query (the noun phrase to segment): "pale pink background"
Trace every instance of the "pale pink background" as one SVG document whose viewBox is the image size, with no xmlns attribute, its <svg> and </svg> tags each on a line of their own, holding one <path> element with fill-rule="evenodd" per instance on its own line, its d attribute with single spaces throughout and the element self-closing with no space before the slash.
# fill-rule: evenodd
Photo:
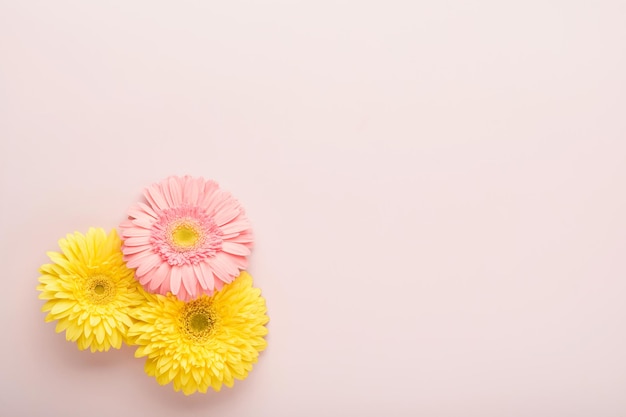
<svg viewBox="0 0 626 417">
<path fill-rule="evenodd" d="M 609 417 L 626 417 L 626 3 L 615 1 L 245 1 L 5 1 L 0 2 L 0 215 L 2 300 L 0 304 L 1 416 L 264 416 Z M 38 267 L 64 234 L 91 226 L 116 227 L 143 187 L 170 174 L 187 173 L 216 179 L 243 202 L 254 224 L 258 242 L 249 269 L 266 297 L 271 317 L 269 347 L 248 379 L 220 393 L 185 397 L 147 377 L 129 348 L 104 354 L 81 352 L 44 322 L 35 290 Z"/>
</svg>

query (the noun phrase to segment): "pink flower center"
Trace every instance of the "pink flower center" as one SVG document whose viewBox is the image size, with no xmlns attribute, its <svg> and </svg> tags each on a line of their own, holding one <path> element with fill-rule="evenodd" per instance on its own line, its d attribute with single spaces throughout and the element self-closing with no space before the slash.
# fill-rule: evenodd
<svg viewBox="0 0 626 417">
<path fill-rule="evenodd" d="M 207 258 L 215 255 L 222 248 L 222 232 L 213 219 L 197 207 L 187 207 L 183 206 L 164 210 L 159 213 L 159 217 L 152 229 L 151 242 L 155 251 L 170 265 L 198 264 Z"/>
</svg>

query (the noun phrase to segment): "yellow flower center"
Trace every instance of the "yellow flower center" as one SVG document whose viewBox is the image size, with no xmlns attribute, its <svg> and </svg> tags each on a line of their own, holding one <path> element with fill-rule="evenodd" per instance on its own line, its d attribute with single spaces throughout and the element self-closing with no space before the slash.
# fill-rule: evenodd
<svg viewBox="0 0 626 417">
<path fill-rule="evenodd" d="M 93 304 L 105 304 L 112 300 L 115 296 L 115 286 L 109 277 L 104 275 L 98 275 L 87 278 L 86 291 L 87 299 Z"/>
<path fill-rule="evenodd" d="M 180 249 L 185 249 L 192 248 L 196 246 L 200 240 L 202 236 L 201 232 L 197 226 L 190 223 L 184 222 L 174 227 L 171 232 L 171 240 L 174 246 Z"/>
<path fill-rule="evenodd" d="M 198 343 L 204 343 L 209 339 L 214 329 L 216 320 L 216 316 L 209 300 L 206 296 L 205 297 L 189 302 L 184 306 L 181 314 L 179 324 L 183 334 L 191 341 Z"/>
<path fill-rule="evenodd" d="M 202 332 L 208 329 L 211 323 L 207 314 L 198 313 L 193 315 L 190 319 L 190 325 L 191 329 L 195 332 Z"/>
</svg>

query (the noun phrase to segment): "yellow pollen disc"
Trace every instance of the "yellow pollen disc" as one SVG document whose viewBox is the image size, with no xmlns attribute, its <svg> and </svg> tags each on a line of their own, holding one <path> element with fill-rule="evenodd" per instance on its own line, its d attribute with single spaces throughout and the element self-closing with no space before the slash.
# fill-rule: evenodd
<svg viewBox="0 0 626 417">
<path fill-rule="evenodd" d="M 198 243 L 201 237 L 201 233 L 193 225 L 184 223 L 178 226 L 172 231 L 171 236 L 173 244 L 179 248 L 183 249 L 193 247 Z"/>
<path fill-rule="evenodd" d="M 210 322 L 209 318 L 206 314 L 198 313 L 193 315 L 190 319 L 190 326 L 193 331 L 197 332 L 201 332 L 205 330 L 210 326 Z"/>
<path fill-rule="evenodd" d="M 115 285 L 111 281 L 109 277 L 104 275 L 95 275 L 97 276 L 88 277 L 87 279 L 85 288 L 87 297 L 92 304 L 105 304 L 110 301 L 115 297 Z"/>
<path fill-rule="evenodd" d="M 204 343 L 209 339 L 215 326 L 216 316 L 207 298 L 199 299 L 189 302 L 184 306 L 179 320 L 179 324 L 182 331 L 190 341 L 197 343 Z"/>
</svg>

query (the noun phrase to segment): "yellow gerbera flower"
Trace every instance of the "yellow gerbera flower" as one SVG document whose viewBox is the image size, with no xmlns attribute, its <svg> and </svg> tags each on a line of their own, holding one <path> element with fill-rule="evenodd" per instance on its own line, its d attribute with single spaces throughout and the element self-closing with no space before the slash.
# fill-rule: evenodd
<svg viewBox="0 0 626 417">
<path fill-rule="evenodd" d="M 268 322 L 265 301 L 260 295 L 260 290 L 252 287 L 252 278 L 248 273 L 242 272 L 235 280 L 210 297 L 205 295 L 191 302 L 182 302 L 173 295 L 149 295 L 148 303 L 133 310 L 132 314 L 137 321 L 129 330 L 129 337 L 138 347 L 135 357 L 147 356 L 145 370 L 148 375 L 156 377 L 157 382 L 162 385 L 172 382 L 174 389 L 188 395 L 198 391 L 205 393 L 210 386 L 218 392 L 223 384 L 231 388 L 235 379 L 244 379 L 257 361 L 259 352 L 265 349 L 267 329 L 264 325 Z"/>
<path fill-rule="evenodd" d="M 112 347 L 119 349 L 126 338 L 128 329 L 133 323 L 129 315 L 129 309 L 144 302 L 146 297 L 132 270 L 126 267 L 121 250 L 121 240 L 114 229 L 108 236 L 102 228 L 90 228 L 86 235 L 76 232 L 58 241 L 62 252 L 47 252 L 53 263 L 41 266 L 38 289 L 41 293 L 38 298 L 47 300 L 41 311 L 49 311 L 45 322 L 57 320 L 56 332 L 66 330 L 66 340 L 76 342 L 80 351 L 89 348 L 93 351 L 107 351 Z"/>
</svg>

